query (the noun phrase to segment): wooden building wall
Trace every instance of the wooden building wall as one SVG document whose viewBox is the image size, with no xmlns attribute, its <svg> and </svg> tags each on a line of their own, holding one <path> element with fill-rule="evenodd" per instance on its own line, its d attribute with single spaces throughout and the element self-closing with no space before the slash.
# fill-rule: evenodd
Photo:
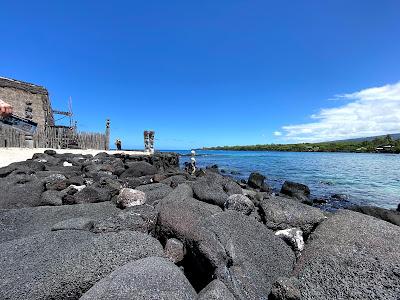
<svg viewBox="0 0 400 300">
<path fill-rule="evenodd" d="M 39 127 L 44 128 L 46 123 L 51 126 L 55 125 L 49 98 L 48 91 L 43 87 L 7 78 L 0 77 L 0 99 L 8 103 L 13 106 L 13 113 L 18 116 L 32 120 L 37 123 Z"/>
</svg>

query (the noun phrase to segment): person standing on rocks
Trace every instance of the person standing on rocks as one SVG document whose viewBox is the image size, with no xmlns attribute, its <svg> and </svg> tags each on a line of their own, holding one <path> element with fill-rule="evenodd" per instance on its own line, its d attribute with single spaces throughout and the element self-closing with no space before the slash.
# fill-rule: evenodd
<svg viewBox="0 0 400 300">
<path fill-rule="evenodd" d="M 196 161 L 195 157 L 191 157 L 191 161 L 190 165 L 191 167 L 190 174 L 193 175 L 195 174 L 196 170 Z"/>
<path fill-rule="evenodd" d="M 196 171 L 196 163 L 195 154 L 196 154 L 194 150 L 191 151 L 191 156 L 190 163 L 184 163 L 186 164 L 186 168 L 185 168 L 189 174 L 194 175 Z"/>
<path fill-rule="evenodd" d="M 118 151 L 120 151 L 122 148 L 122 143 L 120 139 L 118 137 L 115 143 L 116 146 Z"/>
<path fill-rule="evenodd" d="M 13 109 L 11 105 L 7 103 L 0 99 L 0 115 L 1 117 L 5 117 L 11 114 L 12 114 Z"/>
</svg>

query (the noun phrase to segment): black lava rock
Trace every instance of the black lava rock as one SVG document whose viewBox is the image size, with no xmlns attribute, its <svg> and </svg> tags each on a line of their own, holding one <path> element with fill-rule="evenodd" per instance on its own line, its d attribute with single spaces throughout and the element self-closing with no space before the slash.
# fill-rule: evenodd
<svg viewBox="0 0 400 300">
<path fill-rule="evenodd" d="M 2 256 L 0 263 L 0 299 L 55 299 L 59 300 L 66 299 L 77 299 L 101 278 L 106 276 L 115 269 L 131 261 L 151 256 L 163 256 L 163 248 L 157 240 L 143 233 L 128 231 L 116 233 L 96 234 L 82 230 L 59 230 L 46 232 L 29 237 L 5 242 L 0 244 L 0 252 Z"/>
<path fill-rule="evenodd" d="M 303 300 L 314 299 L 397 299 L 400 293 L 400 228 L 394 225 L 372 217 L 348 210 L 340 210 L 318 226 L 312 235 L 294 271 L 299 280 L 301 295 Z"/>
<path fill-rule="evenodd" d="M 280 192 L 283 194 L 296 198 L 302 201 L 307 201 L 310 195 L 310 191 L 309 187 L 303 184 L 289 181 L 285 181 L 282 187 Z"/>
<path fill-rule="evenodd" d="M 293 199 L 276 196 L 270 196 L 261 200 L 260 206 L 265 217 L 267 227 L 275 231 L 297 227 L 301 229 L 306 237 L 310 234 L 313 229 L 326 218 L 320 209 L 303 204 Z"/>
<path fill-rule="evenodd" d="M 127 168 L 120 176 L 120 178 L 135 177 L 139 177 L 149 175 L 153 175 L 157 173 L 157 168 L 152 165 L 146 162 L 142 161 L 138 162 L 132 162 L 126 163 Z"/>
<path fill-rule="evenodd" d="M 254 172 L 249 175 L 248 182 L 247 182 L 250 187 L 257 189 L 261 189 L 263 188 L 265 184 L 264 181 L 266 177 L 260 173 Z"/>
<path fill-rule="evenodd" d="M 98 300 L 121 299 L 135 299 L 139 300 L 154 299 L 174 300 L 179 299 L 195 300 L 197 295 L 190 283 L 179 268 L 166 258 L 158 257 L 150 257 L 131 262 L 117 269 L 97 283 L 79 299 L 84 300 Z"/>
<path fill-rule="evenodd" d="M 400 226 L 400 212 L 372 206 L 353 206 L 349 208 L 348 209 L 368 215 L 372 216 L 376 218 L 381 219 L 390 223 Z"/>
</svg>

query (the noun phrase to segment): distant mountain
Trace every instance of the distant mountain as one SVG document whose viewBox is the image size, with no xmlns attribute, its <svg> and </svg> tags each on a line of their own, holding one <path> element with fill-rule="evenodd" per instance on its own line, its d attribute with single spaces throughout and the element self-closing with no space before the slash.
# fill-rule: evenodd
<svg viewBox="0 0 400 300">
<path fill-rule="evenodd" d="M 388 136 L 386 135 L 382 135 L 378 136 L 374 136 L 368 137 L 357 138 L 351 139 L 341 140 L 331 141 L 334 142 L 356 142 L 371 141 L 377 138 L 380 138 Z M 392 138 L 394 140 L 400 140 L 400 133 L 396 133 L 398 134 L 389 134 Z"/>
</svg>

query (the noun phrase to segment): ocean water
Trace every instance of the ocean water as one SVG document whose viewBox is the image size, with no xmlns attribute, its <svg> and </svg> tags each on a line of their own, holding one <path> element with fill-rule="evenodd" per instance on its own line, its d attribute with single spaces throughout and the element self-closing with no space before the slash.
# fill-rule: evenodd
<svg viewBox="0 0 400 300">
<path fill-rule="evenodd" d="M 392 154 L 333 153 L 316 153 L 243 151 L 204 151 L 198 150 L 196 154 L 197 165 L 201 167 L 216 164 L 229 175 L 238 179 L 247 179 L 251 172 L 256 171 L 261 173 L 267 177 L 267 182 L 274 190 L 278 191 L 285 180 L 289 180 L 305 184 L 310 187 L 313 198 L 328 199 L 328 204 L 322 205 L 328 208 L 335 208 L 353 204 L 372 205 L 391 209 L 396 208 L 400 201 L 400 155 Z M 330 198 L 335 194 L 345 195 L 347 201 L 340 201 Z M 191 158 L 183 155 L 180 160 L 181 166 Z M 188 150 L 176 151 L 181 154 L 189 154 Z"/>
</svg>

